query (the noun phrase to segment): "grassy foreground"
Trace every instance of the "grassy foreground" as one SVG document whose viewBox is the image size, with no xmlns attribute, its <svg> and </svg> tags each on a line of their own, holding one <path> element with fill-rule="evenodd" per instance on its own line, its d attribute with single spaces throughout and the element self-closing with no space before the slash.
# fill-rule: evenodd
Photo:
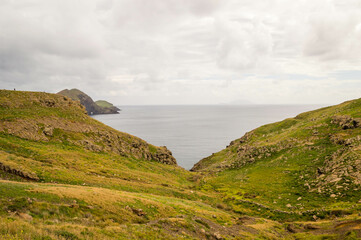
<svg viewBox="0 0 361 240">
<path fill-rule="evenodd" d="M 195 172 L 189 172 L 178 166 L 167 148 L 154 146 L 134 136 L 119 132 L 87 116 L 83 107 L 76 102 L 58 95 L 32 92 L 0 91 L 0 239 L 47 239 L 296 239 L 358 239 L 361 222 L 358 212 L 360 208 L 357 178 L 358 165 L 351 165 L 358 160 L 357 139 L 345 146 L 344 142 L 356 139 L 360 132 L 357 123 L 359 104 L 347 103 L 337 106 L 299 115 L 294 119 L 261 127 L 240 140 L 236 140 L 226 149 L 202 161 L 194 167 Z M 331 119 L 335 115 L 350 115 L 355 121 L 350 128 L 343 129 L 344 120 Z M 339 156 L 351 156 L 346 164 L 332 164 L 340 161 Z M 336 176 L 337 181 L 326 178 L 332 174 Z M 343 176 L 345 165 L 349 178 Z M 331 135 L 337 135 L 337 140 L 331 140 Z M 282 149 L 276 148 L 282 142 Z M 349 109 L 345 113 L 341 109 Z"/>
<path fill-rule="evenodd" d="M 0 91 L 0 235 L 0 239 L 181 239 L 198 239 L 247 238 L 252 239 L 256 236 L 276 238 L 286 231 L 280 223 L 268 220 L 251 218 L 248 226 L 240 225 L 239 215 L 229 210 L 216 193 L 197 190 L 198 174 L 187 171 L 177 166 L 174 159 L 166 148 L 153 146 L 138 138 L 112 129 L 87 116 L 83 107 L 76 102 L 58 95 L 33 92 Z M 262 229 L 264 224 L 270 227 Z"/>
</svg>

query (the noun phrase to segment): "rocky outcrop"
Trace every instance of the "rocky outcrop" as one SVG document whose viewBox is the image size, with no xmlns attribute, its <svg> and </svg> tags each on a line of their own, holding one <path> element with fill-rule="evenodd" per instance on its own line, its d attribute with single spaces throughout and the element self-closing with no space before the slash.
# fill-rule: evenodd
<svg viewBox="0 0 361 240">
<path fill-rule="evenodd" d="M 290 149 L 294 146 L 299 145 L 307 145 L 307 142 L 298 141 L 297 139 L 291 138 L 280 142 L 276 144 L 270 144 L 265 146 L 261 146 L 248 143 L 254 132 L 247 132 L 242 138 L 232 141 L 226 149 L 232 149 L 232 154 L 228 154 L 234 159 L 231 161 L 224 161 L 218 164 L 215 169 L 211 170 L 218 172 L 228 169 L 240 168 L 249 164 L 251 164 L 261 159 L 269 158 L 273 155 L 285 150 Z M 194 165 L 191 171 L 202 171 L 205 167 L 204 162 L 206 162 L 210 159 L 214 157 L 214 153 L 213 155 L 203 159 Z"/>
<path fill-rule="evenodd" d="M 120 109 L 116 107 L 111 104 L 111 106 L 103 106 L 100 104 L 98 104 L 92 100 L 92 98 L 83 92 L 77 89 L 73 89 L 69 90 L 65 89 L 57 93 L 58 94 L 68 97 L 75 101 L 79 101 L 83 106 L 85 106 L 86 110 L 89 115 L 100 114 L 117 114 Z"/>
<path fill-rule="evenodd" d="M 20 169 L 18 169 L 5 163 L 0 162 L 0 170 L 5 172 L 19 176 L 25 179 L 35 181 L 39 181 L 39 180 L 38 176 L 34 173 L 25 171 Z"/>
<path fill-rule="evenodd" d="M 323 166 L 318 168 L 316 174 L 316 178 L 309 181 L 307 183 L 310 189 L 310 191 L 314 191 L 320 193 L 325 193 L 332 197 L 338 197 L 344 194 L 357 188 L 357 185 L 361 185 L 361 161 L 355 152 L 359 147 L 347 146 L 338 150 L 325 159 Z"/>
<path fill-rule="evenodd" d="M 337 124 L 338 125 L 342 127 L 342 129 L 352 129 L 356 128 L 361 127 L 361 119 L 359 118 L 352 118 L 351 116 L 345 115 L 341 115 L 343 116 L 333 116 L 332 119 L 331 123 Z"/>
<path fill-rule="evenodd" d="M 165 164 L 176 165 L 176 159 L 172 156 L 172 152 L 169 150 L 168 150 L 166 146 L 161 146 L 157 152 L 153 153 L 151 153 L 152 158 L 157 160 L 157 161 Z"/>
</svg>

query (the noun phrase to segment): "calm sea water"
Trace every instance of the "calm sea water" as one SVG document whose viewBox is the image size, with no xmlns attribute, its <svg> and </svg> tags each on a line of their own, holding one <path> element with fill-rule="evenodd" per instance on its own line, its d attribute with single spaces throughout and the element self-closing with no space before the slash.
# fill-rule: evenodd
<svg viewBox="0 0 361 240">
<path fill-rule="evenodd" d="M 94 118 L 116 129 L 139 137 L 147 141 L 152 144 L 160 146 L 166 146 L 171 150 L 179 165 L 189 170 L 196 162 L 226 147 L 233 140 L 242 137 L 246 132 L 265 124 L 282 120 L 289 117 L 293 117 L 302 112 L 315 109 L 321 106 L 311 105 L 264 105 L 232 106 L 215 105 L 211 106 L 122 106 L 120 114 L 108 115 L 96 115 Z"/>
</svg>

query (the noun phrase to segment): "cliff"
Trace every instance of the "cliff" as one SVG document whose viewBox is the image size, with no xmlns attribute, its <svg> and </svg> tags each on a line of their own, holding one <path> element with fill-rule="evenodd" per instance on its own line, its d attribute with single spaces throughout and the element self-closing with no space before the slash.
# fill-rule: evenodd
<svg viewBox="0 0 361 240">
<path fill-rule="evenodd" d="M 65 89 L 57 93 L 58 94 L 69 97 L 73 100 L 78 101 L 84 106 L 85 106 L 86 110 L 89 115 L 98 114 L 117 114 L 120 109 L 105 101 L 100 101 L 94 102 L 91 97 L 88 96 L 88 95 L 81 91 L 77 89 L 73 89 L 69 90 Z"/>
</svg>

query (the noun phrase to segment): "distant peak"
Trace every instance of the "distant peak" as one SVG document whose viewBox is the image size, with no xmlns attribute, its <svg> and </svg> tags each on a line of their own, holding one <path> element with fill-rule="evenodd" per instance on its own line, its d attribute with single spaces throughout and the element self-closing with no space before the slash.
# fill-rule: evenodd
<svg viewBox="0 0 361 240">
<path fill-rule="evenodd" d="M 66 89 L 65 89 L 57 93 L 58 94 L 69 97 L 70 98 L 77 101 L 80 101 L 81 104 L 84 105 L 89 115 L 98 114 L 117 114 L 120 109 L 116 107 L 112 104 L 104 100 L 94 102 L 92 98 L 85 93 L 78 89 L 74 88 L 70 90 Z"/>
</svg>

